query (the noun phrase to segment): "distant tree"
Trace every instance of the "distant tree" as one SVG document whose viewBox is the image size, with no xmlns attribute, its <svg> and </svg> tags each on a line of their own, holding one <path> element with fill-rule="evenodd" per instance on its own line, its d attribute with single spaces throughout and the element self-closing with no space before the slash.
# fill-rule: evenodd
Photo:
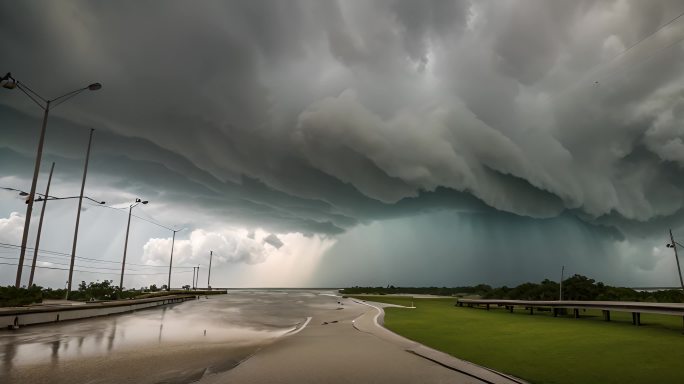
<svg viewBox="0 0 684 384">
<path fill-rule="evenodd" d="M 103 300 L 115 298 L 118 288 L 112 285 L 113 281 L 111 280 L 104 280 L 101 282 L 91 282 L 87 285 L 84 280 L 80 283 L 77 295 L 72 295 L 72 298 L 84 300 Z"/>
<path fill-rule="evenodd" d="M 595 300 L 597 296 L 598 296 L 605 291 L 605 287 L 602 283 L 599 285 L 595 284 L 595 280 L 581 275 L 576 274 L 563 281 L 563 297 L 567 300 Z"/>
<path fill-rule="evenodd" d="M 395 294 L 399 293 L 414 294 L 449 295 L 461 296 L 470 295 L 478 295 L 483 298 L 494 299 L 556 300 L 559 298 L 559 286 L 557 282 L 546 279 L 539 284 L 528 282 L 512 288 L 505 286 L 494 288 L 488 285 L 482 284 L 474 286 L 467 286 L 447 288 L 427 287 L 361 287 L 357 286 L 340 290 L 344 294 Z M 577 274 L 563 281 L 563 299 L 568 300 L 596 300 L 629 301 L 674 302 L 684 302 L 684 292 L 677 290 L 667 290 L 652 292 L 638 292 L 630 288 L 609 286 L 584 276 Z"/>
</svg>

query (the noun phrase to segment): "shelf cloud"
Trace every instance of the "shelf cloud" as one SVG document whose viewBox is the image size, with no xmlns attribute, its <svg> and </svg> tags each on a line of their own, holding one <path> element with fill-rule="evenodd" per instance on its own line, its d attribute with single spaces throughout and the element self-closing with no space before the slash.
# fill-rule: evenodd
<svg viewBox="0 0 684 384">
<path fill-rule="evenodd" d="M 78 183 L 88 128 L 96 128 L 91 173 L 102 188 L 139 194 L 169 206 L 182 206 L 199 214 L 192 237 L 221 231 L 206 224 L 219 222 L 267 234 L 260 239 L 249 233 L 223 240 L 236 259 L 252 264 L 265 261 L 259 247 L 279 249 L 288 243 L 281 234 L 334 238 L 379 222 L 447 211 L 484 218 L 495 227 L 517 220 L 565 220 L 615 246 L 598 252 L 628 254 L 625 241 L 647 250 L 669 227 L 680 228 L 684 217 L 684 141 L 684 68 L 675 64 L 684 60 L 684 21 L 675 22 L 640 42 L 683 10 L 679 1 L 586 1 L 570 2 L 526 1 L 432 1 L 389 0 L 370 2 L 318 1 L 144 2 L 97 3 L 76 1 L 57 4 L 29 1 L 0 3 L 1 14 L 16 15 L 0 25 L 0 52 L 17 52 L 3 57 L 3 66 L 47 96 L 89 81 L 101 81 L 103 90 L 55 109 L 48 131 L 46 159 L 57 161 L 61 181 Z M 4 92 L 0 97 L 0 176 L 28 179 L 41 112 L 23 97 Z M 144 254 L 152 260 L 157 239 L 149 239 Z M 180 245 L 192 255 L 196 245 Z M 489 235 L 479 231 L 475 243 Z M 169 213 L 164 219 L 183 221 Z"/>
</svg>

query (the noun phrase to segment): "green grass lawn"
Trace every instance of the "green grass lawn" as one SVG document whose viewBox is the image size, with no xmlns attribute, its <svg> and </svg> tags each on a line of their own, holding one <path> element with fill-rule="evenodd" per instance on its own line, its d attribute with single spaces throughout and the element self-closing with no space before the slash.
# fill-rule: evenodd
<svg viewBox="0 0 684 384">
<path fill-rule="evenodd" d="M 532 315 L 521 309 L 511 313 L 502 309 L 489 310 L 454 306 L 456 299 L 413 299 L 409 297 L 373 296 L 358 296 L 361 300 L 377 301 L 409 306 L 413 300 L 417 309 L 386 308 L 385 326 L 395 332 L 414 340 L 462 359 L 520 377 L 533 383 L 684 383 L 684 340 L 681 317 L 649 314 L 641 314 L 642 327 L 632 326 L 630 313 L 611 312 L 611 322 L 603 322 L 600 311 L 580 312 L 582 318 L 561 317 L 553 318 L 549 312 Z"/>
</svg>

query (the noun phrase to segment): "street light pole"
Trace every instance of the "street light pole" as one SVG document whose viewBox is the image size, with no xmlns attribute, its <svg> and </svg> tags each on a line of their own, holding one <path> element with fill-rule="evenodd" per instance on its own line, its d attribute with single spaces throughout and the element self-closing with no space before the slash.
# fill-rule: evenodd
<svg viewBox="0 0 684 384">
<path fill-rule="evenodd" d="M 140 203 L 145 204 L 149 201 L 143 201 L 137 197 L 135 203 L 129 206 L 129 212 L 127 226 L 125 239 L 125 243 L 123 257 L 120 282 L 119 288 L 120 292 L 123 288 L 123 285 L 125 265 L 127 253 L 127 247 L 129 235 L 130 225 L 132 213 L 132 209 Z"/>
<path fill-rule="evenodd" d="M 43 120 L 36 155 L 33 177 L 29 195 L 26 202 L 27 206 L 20 254 L 16 275 L 15 286 L 20 289 L 21 283 L 21 279 L 28 237 L 33 206 L 33 201 L 35 196 L 37 181 L 39 173 L 43 150 L 48 116 L 50 109 L 52 103 L 59 104 L 87 89 L 90 90 L 98 90 L 102 87 L 100 83 L 95 83 L 91 84 L 86 87 L 72 91 L 56 98 L 49 100 L 45 99 L 27 86 L 21 82 L 13 78 L 9 72 L 4 76 L 0 78 L 0 83 L 3 88 L 12 89 L 17 88 L 30 98 L 31 100 L 44 110 Z"/>
<path fill-rule="evenodd" d="M 672 243 L 667 246 L 673 248 L 676 260 L 676 262 L 678 270 L 680 282 L 681 286 L 684 291 L 684 281 L 682 277 L 682 274 L 678 257 L 677 246 L 677 244 L 674 239 L 671 228 L 669 231 L 671 242 Z"/>
<path fill-rule="evenodd" d="M 211 289 L 210 281 L 211 269 L 212 262 L 213 256 L 213 251 L 210 251 L 210 260 L 208 274 L 208 279 L 207 288 L 210 289 Z"/>
<path fill-rule="evenodd" d="M 88 146 L 86 154 L 82 183 L 79 196 L 75 229 L 69 270 L 68 286 L 66 294 L 67 299 L 72 287 L 73 270 L 74 266 L 77 243 L 79 225 L 85 184 L 86 180 L 92 141 L 94 129 L 90 129 Z"/>
<path fill-rule="evenodd" d="M 167 291 L 171 291 L 171 279 L 172 267 L 173 255 L 175 240 L 175 236 L 177 231 L 173 230 L 172 244 L 170 258 L 169 269 L 168 282 L 167 287 Z"/>
<path fill-rule="evenodd" d="M 185 229 L 186 228 L 181 228 L 183 229 L 176 230 L 172 230 L 173 234 L 172 240 L 172 244 L 170 257 L 169 272 L 168 278 L 167 291 L 171 291 L 171 278 L 172 268 L 173 254 L 175 241 L 175 237 L 176 233 Z"/>
<path fill-rule="evenodd" d="M 45 193 L 46 198 L 43 200 L 43 204 L 40 216 L 38 229 L 31 268 L 29 278 L 28 287 L 32 287 L 33 283 L 35 270 L 42 229 L 42 226 L 47 203 L 47 196 L 49 196 L 49 191 L 55 163 L 53 161 L 52 163 Z"/>
<path fill-rule="evenodd" d="M 132 211 L 133 205 L 129 206 L 129 212 L 126 232 L 125 239 L 125 245 L 124 249 L 122 267 L 121 272 L 121 276 L 120 280 L 119 289 L 122 290 L 123 286 L 124 272 L 127 253 L 127 246 L 129 234 Z"/>
<path fill-rule="evenodd" d="M 192 284 L 192 288 L 194 291 L 195 287 L 195 277 L 196 267 L 191 267 L 193 268 Z"/>
<path fill-rule="evenodd" d="M 15 285 L 18 289 L 21 285 L 21 279 L 28 237 L 33 206 L 33 202 L 35 194 L 37 181 L 39 173 L 44 143 L 46 129 L 50 106 L 50 101 L 47 101 L 44 110 L 44 114 L 35 162 L 34 171 L 30 192 L 26 202 L 27 206 L 23 231 L 20 255 L 19 259 Z"/>
<path fill-rule="evenodd" d="M 561 276 L 559 288 L 559 301 L 562 301 L 563 299 L 562 289 L 562 285 L 564 277 L 564 266 L 562 266 Z"/>
</svg>

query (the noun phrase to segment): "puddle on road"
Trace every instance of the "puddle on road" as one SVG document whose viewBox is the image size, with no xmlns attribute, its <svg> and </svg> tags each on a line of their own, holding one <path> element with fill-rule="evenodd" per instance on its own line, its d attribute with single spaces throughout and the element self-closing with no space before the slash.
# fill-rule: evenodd
<svg viewBox="0 0 684 384">
<path fill-rule="evenodd" d="M 232 344 L 240 345 L 257 344 L 283 335 L 291 331 L 302 321 L 302 315 L 283 313 L 282 293 L 278 293 L 275 299 L 271 294 L 223 296 L 216 296 L 159 309 L 148 309 L 129 314 L 24 328 L 14 331 L 0 331 L 0 361 L 5 367 L 58 361 L 109 354 L 133 349 L 167 347 L 178 345 Z"/>
</svg>

